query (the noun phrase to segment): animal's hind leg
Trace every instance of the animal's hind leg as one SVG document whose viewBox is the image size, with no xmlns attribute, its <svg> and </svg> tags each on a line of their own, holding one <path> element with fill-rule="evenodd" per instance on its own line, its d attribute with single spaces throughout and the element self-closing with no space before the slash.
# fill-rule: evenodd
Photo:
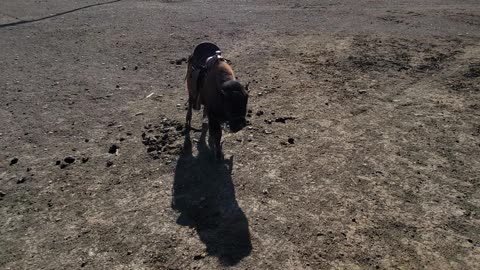
<svg viewBox="0 0 480 270">
<path fill-rule="evenodd" d="M 185 127 L 187 132 L 189 132 L 191 127 L 192 110 L 192 104 L 189 100 L 188 105 L 188 109 L 186 117 L 186 123 Z"/>
</svg>

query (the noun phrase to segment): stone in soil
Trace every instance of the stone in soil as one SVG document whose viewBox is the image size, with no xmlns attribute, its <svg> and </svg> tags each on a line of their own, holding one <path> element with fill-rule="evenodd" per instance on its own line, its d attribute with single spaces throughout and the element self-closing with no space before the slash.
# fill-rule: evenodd
<svg viewBox="0 0 480 270">
<path fill-rule="evenodd" d="M 288 141 L 288 143 L 293 144 L 294 144 L 294 139 L 293 138 L 289 138 Z"/>
<path fill-rule="evenodd" d="M 207 256 L 204 254 L 198 254 L 200 255 L 195 255 L 193 259 L 196 260 L 200 260 L 205 258 Z"/>
<path fill-rule="evenodd" d="M 279 117 L 275 119 L 275 122 L 282 123 L 286 123 L 286 120 L 292 120 L 296 118 L 293 117 Z"/>
<path fill-rule="evenodd" d="M 68 156 L 64 158 L 64 161 L 69 164 L 73 164 L 71 163 L 75 162 L 75 158 L 71 156 Z"/>
<path fill-rule="evenodd" d="M 14 164 L 18 163 L 18 158 L 14 158 L 10 161 L 10 165 L 14 165 Z"/>
<path fill-rule="evenodd" d="M 116 154 L 118 150 L 119 147 L 115 144 L 114 144 L 112 145 L 111 145 L 108 151 L 108 153 L 112 154 Z"/>
<path fill-rule="evenodd" d="M 89 157 L 83 157 L 82 159 L 82 163 L 86 163 L 89 159 Z"/>
<path fill-rule="evenodd" d="M 106 166 L 107 167 L 111 167 L 113 164 L 113 162 L 111 161 L 107 161 Z"/>
<path fill-rule="evenodd" d="M 26 177 L 23 177 L 17 180 L 17 184 L 23 183 L 30 180 L 30 177 L 28 176 L 24 176 Z"/>
</svg>

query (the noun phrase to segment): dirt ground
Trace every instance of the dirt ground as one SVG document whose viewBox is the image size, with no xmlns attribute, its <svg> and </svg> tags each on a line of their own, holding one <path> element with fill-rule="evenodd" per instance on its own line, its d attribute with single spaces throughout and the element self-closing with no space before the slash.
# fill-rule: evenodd
<svg viewBox="0 0 480 270">
<path fill-rule="evenodd" d="M 223 1 L 87 0 L 1 0 L 0 11 L 0 269 L 388 269 L 480 269 L 480 3 L 476 0 L 335 1 L 261 0 Z M 217 43 L 230 60 L 241 82 L 250 82 L 250 126 L 237 134 L 224 134 L 225 162 L 213 162 L 201 132 L 193 131 L 186 137 L 183 128 L 186 112 L 185 59 L 202 40 Z M 194 115 L 193 127 L 202 128 L 201 112 Z"/>
</svg>

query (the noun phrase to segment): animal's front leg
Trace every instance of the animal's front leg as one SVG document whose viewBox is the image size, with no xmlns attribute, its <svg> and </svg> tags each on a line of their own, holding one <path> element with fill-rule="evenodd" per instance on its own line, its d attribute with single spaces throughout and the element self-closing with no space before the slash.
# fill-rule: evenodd
<svg viewBox="0 0 480 270">
<path fill-rule="evenodd" d="M 212 119 L 212 117 L 209 117 L 209 145 L 216 159 L 221 159 L 222 157 L 222 151 L 220 141 L 221 141 L 222 131 L 220 123 L 216 120 Z"/>
</svg>

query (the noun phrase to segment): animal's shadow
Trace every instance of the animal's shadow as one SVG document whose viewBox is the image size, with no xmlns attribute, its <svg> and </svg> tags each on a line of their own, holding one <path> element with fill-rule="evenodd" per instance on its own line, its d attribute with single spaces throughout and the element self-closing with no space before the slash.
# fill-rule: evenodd
<svg viewBox="0 0 480 270">
<path fill-rule="evenodd" d="M 212 156 L 205 143 L 206 125 L 204 124 L 201 137 L 197 145 L 198 152 L 197 157 L 193 155 L 189 132 L 186 132 L 183 150 L 177 162 L 173 186 L 172 208 L 181 213 L 176 222 L 181 225 L 195 228 L 201 240 L 205 244 L 208 255 L 218 257 L 221 263 L 225 265 L 235 265 L 243 258 L 249 255 L 252 249 L 248 224 L 246 217 L 236 200 L 234 186 L 232 182 L 231 173 L 233 166 L 233 159 L 220 162 L 212 160 Z"/>
</svg>

